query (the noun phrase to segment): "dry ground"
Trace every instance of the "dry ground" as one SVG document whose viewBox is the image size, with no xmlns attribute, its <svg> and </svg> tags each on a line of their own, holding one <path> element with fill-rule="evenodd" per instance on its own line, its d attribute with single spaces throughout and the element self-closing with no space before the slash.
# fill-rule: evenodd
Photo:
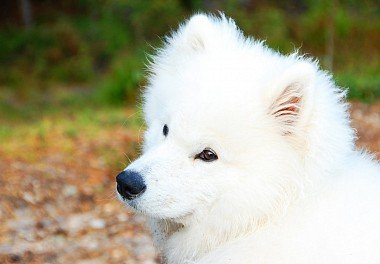
<svg viewBox="0 0 380 264">
<path fill-rule="evenodd" d="M 132 214 L 116 200 L 114 192 L 114 176 L 124 167 L 127 157 L 134 158 L 139 141 L 139 128 L 120 121 L 132 115 L 131 110 L 124 109 L 113 115 L 111 123 L 109 116 L 100 114 L 89 114 L 79 117 L 75 115 L 44 117 L 36 124 L 11 124 L 5 136 L 0 137 L 0 263 L 156 263 L 156 257 L 150 238 L 144 225 L 144 218 Z M 352 108 L 353 126 L 357 129 L 359 137 L 358 145 L 369 149 L 374 152 L 380 152 L 380 102 L 369 106 L 359 103 L 354 103 Z M 92 119 L 96 119 L 96 126 Z"/>
</svg>

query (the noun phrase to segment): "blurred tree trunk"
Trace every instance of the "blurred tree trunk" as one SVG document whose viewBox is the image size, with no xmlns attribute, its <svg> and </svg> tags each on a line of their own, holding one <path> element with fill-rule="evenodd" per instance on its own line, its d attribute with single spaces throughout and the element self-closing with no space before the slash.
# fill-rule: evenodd
<svg viewBox="0 0 380 264">
<path fill-rule="evenodd" d="M 334 48 L 335 42 L 334 44 L 335 32 L 335 19 L 337 7 L 336 5 L 338 4 L 336 0 L 333 0 L 329 6 L 328 7 L 329 9 L 327 21 L 326 47 L 326 51 L 325 64 L 328 70 L 332 71 L 333 70 L 334 58 Z"/>
<path fill-rule="evenodd" d="M 32 25 L 33 24 L 32 17 L 32 9 L 30 0 L 20 0 L 20 4 L 22 17 L 23 22 L 26 29 L 29 29 Z"/>
</svg>

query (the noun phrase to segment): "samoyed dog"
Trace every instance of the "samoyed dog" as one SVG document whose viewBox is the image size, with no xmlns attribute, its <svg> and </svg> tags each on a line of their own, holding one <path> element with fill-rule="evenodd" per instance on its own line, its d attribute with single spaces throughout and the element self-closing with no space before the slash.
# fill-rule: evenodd
<svg viewBox="0 0 380 264">
<path fill-rule="evenodd" d="M 165 263 L 221 263 L 304 263 L 380 263 L 380 166 L 369 154 L 354 149 L 355 133 L 350 124 L 344 91 L 337 87 L 328 73 L 320 69 L 316 61 L 298 54 L 282 55 L 270 49 L 262 42 L 244 36 L 232 19 L 201 14 L 192 17 L 166 38 L 165 44 L 152 59 L 143 105 L 147 128 L 142 155 L 116 177 L 118 197 L 133 210 L 148 217 L 154 239 Z"/>
</svg>

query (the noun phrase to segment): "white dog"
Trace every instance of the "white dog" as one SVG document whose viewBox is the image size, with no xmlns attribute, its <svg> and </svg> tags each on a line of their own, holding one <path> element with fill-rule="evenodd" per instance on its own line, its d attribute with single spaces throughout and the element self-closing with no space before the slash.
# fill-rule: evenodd
<svg viewBox="0 0 380 264">
<path fill-rule="evenodd" d="M 153 58 L 150 68 L 149 82 L 144 95 L 144 111 L 148 128 L 145 134 L 144 154 L 117 176 L 117 188 L 120 198 L 128 205 L 149 218 L 154 239 L 165 263 L 293 263 L 380 263 L 380 166 L 371 156 L 354 149 L 355 131 L 350 127 L 345 92 L 336 87 L 330 75 L 320 69 L 316 61 L 296 54 L 284 56 L 268 48 L 261 42 L 244 36 L 231 19 L 198 14 L 194 16 L 167 38 L 165 45 Z"/>
</svg>

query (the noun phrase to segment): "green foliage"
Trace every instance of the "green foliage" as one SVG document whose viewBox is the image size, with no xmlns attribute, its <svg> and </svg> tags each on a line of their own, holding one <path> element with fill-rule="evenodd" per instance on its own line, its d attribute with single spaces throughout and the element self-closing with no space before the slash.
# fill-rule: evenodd
<svg viewBox="0 0 380 264">
<path fill-rule="evenodd" d="M 354 70 L 348 70 L 343 72 L 336 75 L 336 79 L 337 83 L 343 87 L 349 87 L 349 92 L 348 96 L 352 99 L 359 99 L 363 100 L 367 102 L 371 102 L 379 98 L 380 98 L 380 77 L 378 68 L 372 67 L 362 70 L 358 72 Z"/>
<path fill-rule="evenodd" d="M 299 49 L 301 53 L 309 54 L 320 59 L 323 67 L 329 67 L 331 59 L 338 84 L 350 88 L 350 97 L 369 101 L 379 97 L 380 86 L 379 82 L 380 52 L 378 45 L 380 41 L 380 25 L 379 6 L 374 0 L 320 1 L 305 0 L 297 1 L 288 0 L 282 1 L 252 1 L 228 0 L 224 1 L 178 0 L 83 0 L 64 3 L 60 1 L 45 3 L 46 12 L 34 14 L 35 22 L 33 27 L 27 30 L 14 24 L 9 24 L 0 27 L 0 87 L 12 88 L 20 98 L 27 98 L 57 84 L 72 85 L 80 84 L 93 87 L 96 103 L 121 104 L 133 100 L 144 83 L 144 74 L 145 52 L 150 52 L 146 43 L 155 43 L 192 13 L 196 11 L 215 12 L 219 10 L 236 19 L 238 25 L 249 35 L 266 40 L 268 45 L 276 50 L 287 53 Z M 329 36 L 333 31 L 333 54 L 328 54 Z"/>
<path fill-rule="evenodd" d="M 114 61 L 111 67 L 109 73 L 105 77 L 100 83 L 99 88 L 96 95 L 99 102 L 110 104 L 117 104 L 119 105 L 125 103 L 131 99 L 135 98 L 137 90 L 142 84 L 144 75 L 143 70 L 144 66 L 143 63 L 145 59 L 143 55 L 144 53 L 141 51 L 134 54 L 124 55 Z"/>
<path fill-rule="evenodd" d="M 67 81 L 75 82 L 80 81 L 87 81 L 93 76 L 92 69 L 92 60 L 88 53 L 88 47 L 79 32 L 67 21 L 62 20 L 52 25 L 41 25 L 29 30 L 18 30 L 11 28 L 6 30 L 0 31 L 0 43 L 4 43 L 0 52 L 1 63 L 7 65 L 7 70 L 0 74 L 0 82 L 10 85 L 17 86 L 21 86 L 25 85 L 24 81 L 33 78 L 44 81 L 48 80 Z"/>
</svg>

